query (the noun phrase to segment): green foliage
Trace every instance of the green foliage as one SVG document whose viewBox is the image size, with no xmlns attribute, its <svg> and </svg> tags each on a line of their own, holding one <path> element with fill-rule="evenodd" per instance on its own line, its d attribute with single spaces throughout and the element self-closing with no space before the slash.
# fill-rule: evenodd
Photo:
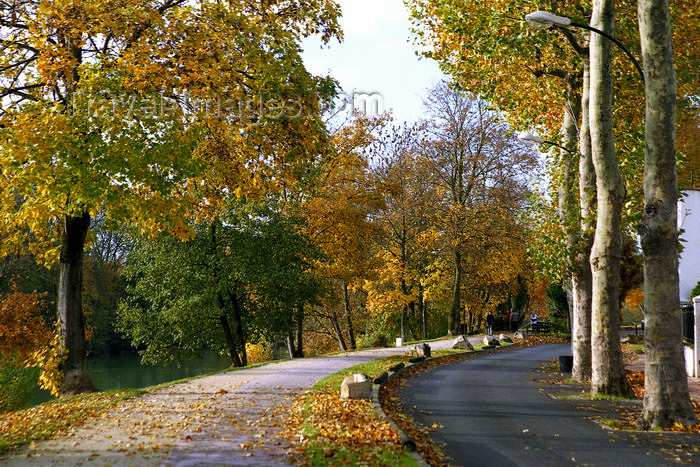
<svg viewBox="0 0 700 467">
<path fill-rule="evenodd" d="M 39 372 L 39 368 L 25 368 L 0 359 L 0 413 L 17 410 L 27 405 L 31 399 L 32 392 L 37 387 Z"/>
<path fill-rule="evenodd" d="M 630 307 L 625 304 L 623 304 L 621 308 L 621 325 L 628 326 L 641 325 L 642 321 L 644 317 L 644 313 L 642 307 Z"/>
<path fill-rule="evenodd" d="M 692 290 L 690 296 L 692 298 L 699 296 L 700 296 L 700 281 L 699 281 Z"/>
<path fill-rule="evenodd" d="M 522 223 L 528 226 L 529 235 L 527 237 L 527 250 L 530 257 L 537 266 L 539 273 L 549 282 L 558 282 L 568 275 L 568 265 L 569 249 L 566 244 L 566 239 L 558 219 L 557 210 L 554 199 L 542 189 L 542 192 L 532 192 L 526 209 L 522 214 Z"/>
<path fill-rule="evenodd" d="M 167 363 L 182 357 L 194 357 L 208 349 L 232 351 L 232 345 L 245 363 L 244 344 L 286 335 L 293 324 L 292 313 L 298 305 L 315 300 L 319 287 L 309 269 L 308 260 L 317 254 L 299 231 L 298 219 L 284 217 L 269 204 L 235 204 L 216 221 L 198 223 L 192 227 L 196 234 L 191 240 L 183 242 L 171 236 L 161 235 L 153 239 L 139 238 L 125 273 L 133 284 L 129 289 L 129 299 L 121 303 L 119 310 L 120 328 L 141 351 L 146 363 Z"/>
<path fill-rule="evenodd" d="M 366 327 L 367 332 L 360 337 L 358 341 L 358 348 L 367 348 L 386 347 L 393 344 L 392 336 L 398 335 L 396 331 L 391 328 L 383 316 L 379 315 L 371 318 Z"/>
<path fill-rule="evenodd" d="M 548 315 L 551 324 L 552 332 L 561 332 L 566 331 L 568 318 L 569 308 L 566 292 L 561 284 L 557 283 L 550 283 L 546 293 L 547 299 Z"/>
</svg>

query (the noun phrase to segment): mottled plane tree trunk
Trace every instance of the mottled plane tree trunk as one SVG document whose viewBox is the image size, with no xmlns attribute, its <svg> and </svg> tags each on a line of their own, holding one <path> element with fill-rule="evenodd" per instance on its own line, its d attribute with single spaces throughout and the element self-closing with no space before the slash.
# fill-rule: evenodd
<svg viewBox="0 0 700 467">
<path fill-rule="evenodd" d="M 591 377 L 591 308 L 592 276 L 590 262 L 590 256 L 595 226 L 596 177 L 591 155 L 590 127 L 588 110 L 590 100 L 589 95 L 590 79 L 588 57 L 584 61 L 582 105 L 582 120 L 579 132 L 579 184 L 580 216 L 581 228 L 573 261 L 573 270 L 572 279 L 574 291 L 574 321 L 572 341 L 574 360 L 572 375 L 572 380 L 580 382 L 589 381 Z"/>
<path fill-rule="evenodd" d="M 675 148 L 676 85 L 671 34 L 669 7 L 667 0 L 640 0 L 638 4 L 639 25 L 646 82 L 646 113 L 644 185 L 645 205 L 640 231 L 645 264 L 645 392 L 643 409 L 639 422 L 643 428 L 667 428 L 676 423 L 695 424 L 697 420 L 689 398 L 687 379 L 685 372 L 682 343 L 678 277 L 677 183 Z"/>
<path fill-rule="evenodd" d="M 597 213 L 596 230 L 591 254 L 592 282 L 592 365 L 591 394 L 630 396 L 632 391 L 625 374 L 619 334 L 621 321 L 619 299 L 620 263 L 622 252 L 621 223 L 621 210 L 625 192 L 616 156 L 612 117 L 612 101 L 611 42 L 600 34 L 592 34 L 590 45 L 590 95 L 589 112 L 591 135 L 592 157 L 596 175 L 597 197 Z M 614 0 L 594 0 L 591 26 L 614 36 Z"/>
</svg>

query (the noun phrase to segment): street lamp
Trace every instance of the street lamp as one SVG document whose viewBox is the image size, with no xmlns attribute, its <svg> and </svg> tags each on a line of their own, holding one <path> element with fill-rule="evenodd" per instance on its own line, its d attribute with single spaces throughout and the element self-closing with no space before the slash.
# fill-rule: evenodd
<svg viewBox="0 0 700 467">
<path fill-rule="evenodd" d="M 555 146 L 564 150 L 571 154 L 574 154 L 574 151 L 572 151 L 563 146 L 551 141 L 547 141 L 541 138 L 526 131 L 518 133 L 518 139 L 525 141 L 535 142 L 541 144 L 547 144 Z"/>
<path fill-rule="evenodd" d="M 600 30 L 585 24 L 577 23 L 568 18 L 555 15 L 551 13 L 543 11 L 537 11 L 526 15 L 525 19 L 527 23 L 535 29 L 544 30 L 552 27 L 565 28 L 572 26 L 592 31 L 605 37 L 621 48 L 634 64 L 640 76 L 643 84 L 646 81 L 642 67 L 629 50 L 625 46 L 612 36 Z"/>
</svg>

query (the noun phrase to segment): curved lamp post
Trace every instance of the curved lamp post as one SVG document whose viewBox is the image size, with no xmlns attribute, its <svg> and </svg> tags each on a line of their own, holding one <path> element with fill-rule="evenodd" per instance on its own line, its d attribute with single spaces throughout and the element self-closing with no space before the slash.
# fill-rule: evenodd
<svg viewBox="0 0 700 467">
<path fill-rule="evenodd" d="M 592 31 L 605 37 L 621 48 L 634 64 L 640 76 L 643 84 L 646 81 L 642 67 L 629 50 L 625 46 L 612 36 L 600 30 L 585 24 L 577 23 L 568 18 L 555 15 L 551 13 L 543 11 L 536 11 L 525 16 L 525 21 L 534 28 L 542 30 L 554 27 L 565 28 L 572 26 Z"/>
<path fill-rule="evenodd" d="M 566 151 L 571 154 L 574 154 L 574 151 L 569 150 L 569 149 L 554 142 L 545 140 L 541 138 L 526 131 L 523 131 L 518 134 L 517 138 L 524 141 L 528 141 L 543 144 L 548 144 L 557 147 Z"/>
</svg>

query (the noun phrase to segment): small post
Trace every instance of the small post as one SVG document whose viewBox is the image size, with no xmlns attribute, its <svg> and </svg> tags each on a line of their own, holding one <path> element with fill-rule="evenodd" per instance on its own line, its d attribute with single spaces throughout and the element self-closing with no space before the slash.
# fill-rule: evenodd
<svg viewBox="0 0 700 467">
<path fill-rule="evenodd" d="M 693 298 L 694 310 L 694 350 L 693 355 L 694 359 L 693 364 L 693 371 L 695 377 L 700 377 L 700 296 L 698 296 Z"/>
</svg>

